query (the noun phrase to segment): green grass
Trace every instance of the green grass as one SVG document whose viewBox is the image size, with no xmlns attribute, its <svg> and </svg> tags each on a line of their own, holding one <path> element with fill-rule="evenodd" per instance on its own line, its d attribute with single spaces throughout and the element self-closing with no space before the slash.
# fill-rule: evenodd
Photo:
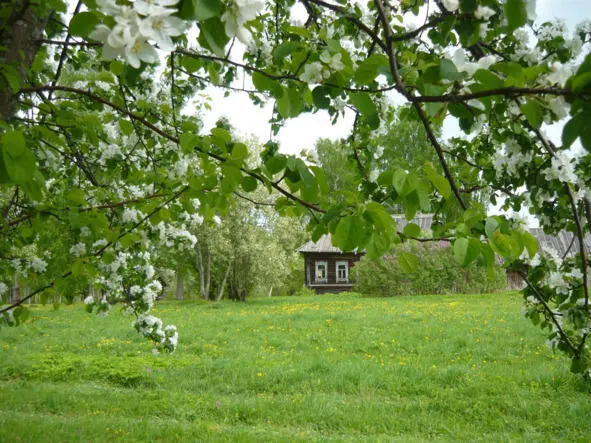
<svg viewBox="0 0 591 443">
<path fill-rule="evenodd" d="M 520 296 L 515 294 L 404 297 L 391 299 L 366 299 L 348 295 L 293 298 L 254 299 L 242 304 L 160 303 L 155 311 L 165 322 L 178 325 L 181 336 L 178 351 L 171 356 L 151 354 L 151 347 L 129 326 L 132 319 L 117 311 L 99 318 L 85 313 L 80 305 L 53 311 L 51 307 L 34 308 L 30 322 L 22 327 L 0 329 L 0 441 L 24 441 L 203 440 L 207 441 L 412 440 L 588 440 L 591 435 L 591 400 L 588 386 L 568 371 L 568 362 L 545 347 L 543 334 L 520 316 Z"/>
</svg>

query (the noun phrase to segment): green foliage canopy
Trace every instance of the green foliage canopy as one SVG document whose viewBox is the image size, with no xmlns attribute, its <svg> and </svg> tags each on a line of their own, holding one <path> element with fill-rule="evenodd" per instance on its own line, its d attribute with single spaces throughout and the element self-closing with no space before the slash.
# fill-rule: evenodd
<svg viewBox="0 0 591 443">
<path fill-rule="evenodd" d="M 188 228 L 196 214 L 206 221 L 228 214 L 235 192 L 251 192 L 256 186 L 278 194 L 276 209 L 282 215 L 308 216 L 313 239 L 331 231 L 335 243 L 345 249 L 366 249 L 371 257 L 385 253 L 394 242 L 413 237 L 397 229 L 386 207 L 402 205 L 409 220 L 419 211 L 431 211 L 443 201 L 455 200 L 460 210 L 433 234 L 451 240 L 456 261 L 466 266 L 478 260 L 492 270 L 495 252 L 526 276 L 526 314 L 548 331 L 552 344 L 572 357 L 574 371 L 588 373 L 591 363 L 588 347 L 589 323 L 588 252 L 582 247 L 591 222 L 589 179 L 591 175 L 591 57 L 588 53 L 591 25 L 584 21 L 571 37 L 559 21 L 533 25 L 534 0 L 439 0 L 427 11 L 426 0 L 372 1 L 363 4 L 347 1 L 301 0 L 308 17 L 304 25 L 293 20 L 295 1 L 153 0 L 83 0 L 70 15 L 63 0 L 36 2 L 13 0 L 0 5 L 0 195 L 3 217 L 0 238 L 0 277 L 4 294 L 14 272 L 36 284 L 37 290 L 66 292 L 71 280 L 101 285 L 106 295 L 88 306 L 102 308 L 121 300 L 138 316 L 137 329 L 163 349 L 174 350 L 177 332 L 149 314 L 158 287 L 150 260 L 154 247 L 187 248 L 193 243 Z M 271 140 L 258 166 L 249 162 L 250 151 L 222 125 L 204 132 L 200 117 L 211 105 L 197 96 L 208 84 L 232 89 L 241 73 L 250 78 L 253 88 L 239 87 L 256 104 L 274 100 L 273 131 L 286 120 L 307 112 L 327 111 L 336 121 L 348 106 L 357 113 L 349 148 L 355 150 L 369 145 L 376 131 L 393 123 L 386 94 L 394 90 L 411 106 L 437 159 L 437 166 L 427 167 L 424 177 L 389 164 L 378 177 L 364 176 L 343 202 L 331 202 L 323 171 L 294 156 L 282 155 Z M 540 251 L 515 219 L 490 216 L 466 195 L 484 190 L 493 204 L 502 196 L 505 209 L 527 207 L 549 233 L 565 229 L 575 233 L 577 252 L 564 258 Z M 471 135 L 444 147 L 436 130 L 445 118 L 456 118 L 462 131 Z M 553 144 L 541 131 L 542 124 L 565 120 L 562 145 Z M 71 242 L 54 242 L 40 235 L 47 227 L 73 235 Z M 12 323 L 17 312 L 15 304 L 0 309 L 4 322 Z M 410 16 L 425 14 L 424 24 L 415 28 Z M 35 244 L 36 256 L 23 253 L 27 246 Z M 583 149 L 569 149 L 579 139 Z"/>
</svg>

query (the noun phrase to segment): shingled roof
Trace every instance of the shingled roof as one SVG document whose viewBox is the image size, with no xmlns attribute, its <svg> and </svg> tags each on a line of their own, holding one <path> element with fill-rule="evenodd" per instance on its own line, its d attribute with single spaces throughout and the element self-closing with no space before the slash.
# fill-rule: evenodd
<svg viewBox="0 0 591 443">
<path fill-rule="evenodd" d="M 340 249 L 332 245 L 331 238 L 330 234 L 326 234 L 321 236 L 321 238 L 317 242 L 309 241 L 296 250 L 297 252 L 304 253 L 310 253 L 308 252 L 317 253 L 343 253 Z"/>
<path fill-rule="evenodd" d="M 546 251 L 550 249 L 555 251 L 561 256 L 573 254 L 579 252 L 579 245 L 578 241 L 570 232 L 562 231 L 555 235 L 548 235 L 540 228 L 532 228 L 530 231 L 538 241 L 541 250 Z M 306 253 L 343 253 L 340 249 L 332 245 L 330 233 L 321 237 L 317 242 L 309 241 L 296 250 L 297 252 Z M 430 230 L 433 220 L 433 214 L 417 214 L 412 220 L 408 221 L 404 215 L 394 215 L 398 230 L 403 231 L 405 226 L 411 222 L 417 224 L 423 232 Z M 584 240 L 585 250 L 588 254 L 591 254 L 591 235 L 587 235 Z"/>
<path fill-rule="evenodd" d="M 296 250 L 297 252 L 304 253 L 343 253 L 340 249 L 332 245 L 331 237 L 330 234 L 324 234 L 317 242 L 309 241 Z M 422 231 L 426 231 L 430 230 L 433 219 L 433 214 L 417 214 L 412 220 L 408 221 L 404 215 L 394 215 L 393 217 L 396 222 L 398 231 L 402 231 L 406 225 L 412 222 L 418 225 Z"/>
<path fill-rule="evenodd" d="M 562 231 L 555 235 L 548 235 L 540 228 L 531 228 L 530 232 L 538 241 L 540 248 L 545 251 L 552 250 L 556 251 L 560 256 L 564 256 L 577 253 L 579 252 L 579 243 L 577 238 L 571 233 L 566 231 Z M 591 236 L 587 235 L 584 239 L 584 249 L 587 254 L 591 253 Z"/>
</svg>

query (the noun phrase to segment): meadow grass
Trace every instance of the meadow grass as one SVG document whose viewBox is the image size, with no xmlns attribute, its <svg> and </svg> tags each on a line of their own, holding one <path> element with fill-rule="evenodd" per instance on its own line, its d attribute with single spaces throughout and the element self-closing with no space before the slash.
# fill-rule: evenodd
<svg viewBox="0 0 591 443">
<path fill-rule="evenodd" d="M 253 299 L 245 303 L 164 302 L 157 305 L 155 315 L 178 326 L 181 336 L 177 352 L 172 355 L 153 355 L 149 344 L 130 327 L 131 318 L 116 310 L 101 318 L 85 313 L 81 305 L 65 306 L 54 312 L 51 307 L 34 307 L 30 321 L 22 327 L 0 329 L 0 441 L 200 441 L 308 441 L 312 440 L 373 441 L 442 439 L 447 440 L 588 440 L 591 436 L 591 400 L 588 386 L 568 371 L 568 361 L 546 347 L 543 334 L 520 315 L 521 297 L 516 294 L 428 296 L 369 299 L 348 295 Z"/>
</svg>

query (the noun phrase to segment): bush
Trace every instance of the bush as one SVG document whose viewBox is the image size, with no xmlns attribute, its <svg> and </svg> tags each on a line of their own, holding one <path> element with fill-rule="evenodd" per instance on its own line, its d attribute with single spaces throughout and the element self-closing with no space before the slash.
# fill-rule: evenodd
<svg viewBox="0 0 591 443">
<path fill-rule="evenodd" d="M 353 270 L 357 282 L 355 290 L 367 296 L 382 296 L 386 297 L 402 295 L 493 292 L 507 289 L 507 284 L 505 270 L 501 266 L 496 266 L 494 278 L 490 281 L 485 267 L 474 264 L 466 268 L 460 267 L 455 261 L 449 247 L 442 247 L 430 244 L 412 244 L 408 243 L 394 248 L 391 253 L 378 261 L 374 261 L 364 258 L 357 264 Z M 402 251 L 410 252 L 416 255 L 419 261 L 419 265 L 414 273 L 404 273 L 398 263 L 397 257 Z"/>
<path fill-rule="evenodd" d="M 317 295 L 315 291 L 312 289 L 303 285 L 302 285 L 299 290 L 292 294 L 295 296 L 313 296 Z"/>
</svg>

